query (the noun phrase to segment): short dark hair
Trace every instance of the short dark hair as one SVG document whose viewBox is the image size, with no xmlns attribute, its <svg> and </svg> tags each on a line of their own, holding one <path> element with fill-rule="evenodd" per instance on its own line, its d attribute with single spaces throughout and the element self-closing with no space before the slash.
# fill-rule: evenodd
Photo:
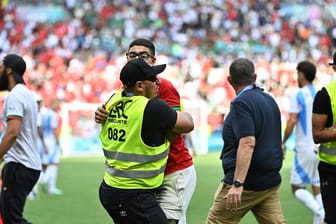
<svg viewBox="0 0 336 224">
<path fill-rule="evenodd" d="M 255 70 L 253 62 L 246 58 L 239 58 L 234 61 L 230 66 L 229 71 L 232 83 L 239 86 L 242 85 L 251 84 L 255 82 Z"/>
<path fill-rule="evenodd" d="M 136 39 L 129 44 L 129 48 L 127 49 L 129 49 L 134 46 L 137 45 L 147 47 L 149 49 L 150 49 L 152 55 L 154 56 L 155 54 L 155 47 L 152 41 L 151 41 L 147 39 L 141 38 L 137 38 L 139 39 Z"/>
<path fill-rule="evenodd" d="M 150 65 L 141 58 L 136 58 L 136 59 L 128 61 L 127 63 L 122 69 L 120 73 L 120 79 L 126 88 L 130 88 L 134 86 L 137 81 L 148 80 L 154 82 L 157 80 L 157 75 L 163 72 L 166 67 L 166 64 L 163 64 L 155 66 Z"/>
<path fill-rule="evenodd" d="M 296 66 L 297 71 L 303 73 L 303 74 L 305 78 L 308 82 L 311 82 L 315 79 L 316 75 L 316 67 L 312 62 L 308 61 L 300 61 L 302 62 L 298 63 L 297 68 Z"/>
</svg>

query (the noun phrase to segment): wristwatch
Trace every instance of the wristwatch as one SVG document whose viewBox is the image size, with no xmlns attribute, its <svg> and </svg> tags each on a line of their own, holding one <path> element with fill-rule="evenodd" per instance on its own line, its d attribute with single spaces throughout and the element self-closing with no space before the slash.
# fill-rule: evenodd
<svg viewBox="0 0 336 224">
<path fill-rule="evenodd" d="M 239 180 L 238 179 L 233 181 L 233 186 L 238 187 L 240 187 L 244 185 L 244 183 L 243 183 Z"/>
</svg>

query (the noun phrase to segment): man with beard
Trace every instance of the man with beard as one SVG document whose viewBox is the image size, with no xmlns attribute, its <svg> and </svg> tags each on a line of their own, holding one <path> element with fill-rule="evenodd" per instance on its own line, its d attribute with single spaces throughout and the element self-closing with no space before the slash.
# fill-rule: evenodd
<svg viewBox="0 0 336 224">
<path fill-rule="evenodd" d="M 37 144 L 37 104 L 33 94 L 25 85 L 23 77 L 27 65 L 21 56 L 14 54 L 9 54 L 4 57 L 0 66 L 0 90 L 8 90 L 9 92 L 5 99 L 2 114 L 2 125 L 3 129 L 2 138 L 0 145 L 0 161 L 4 160 L 5 164 L 2 171 L 2 186 L 0 200 L 0 210 L 5 224 L 20 223 L 30 223 L 23 216 L 23 212 L 27 196 L 35 184 L 38 180 L 42 167 Z"/>
</svg>

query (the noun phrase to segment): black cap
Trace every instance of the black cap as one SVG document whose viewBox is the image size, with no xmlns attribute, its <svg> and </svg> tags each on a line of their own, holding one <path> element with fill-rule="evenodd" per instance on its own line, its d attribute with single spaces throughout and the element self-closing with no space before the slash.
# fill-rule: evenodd
<svg viewBox="0 0 336 224">
<path fill-rule="evenodd" d="M 11 68 L 15 79 L 17 82 L 18 83 L 25 83 L 23 77 L 23 75 L 26 69 L 26 64 L 22 57 L 18 55 L 14 54 L 8 54 L 3 58 L 3 62 L 5 66 Z"/>
<path fill-rule="evenodd" d="M 328 65 L 332 66 L 330 65 L 336 65 L 336 51 L 333 55 L 333 61 L 328 63 L 330 64 Z"/>
<path fill-rule="evenodd" d="M 157 80 L 157 75 L 162 72 L 163 72 L 166 67 L 166 64 L 159 65 L 155 66 L 150 65 L 141 58 L 137 58 L 128 62 L 122 69 L 120 75 L 120 79 L 125 86 L 128 87 L 132 87 L 138 81 L 148 80 L 153 82 Z"/>
</svg>

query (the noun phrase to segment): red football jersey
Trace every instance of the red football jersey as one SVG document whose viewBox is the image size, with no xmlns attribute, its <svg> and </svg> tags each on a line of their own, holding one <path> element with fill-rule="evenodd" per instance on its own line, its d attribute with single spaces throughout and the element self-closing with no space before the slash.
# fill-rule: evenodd
<svg viewBox="0 0 336 224">
<path fill-rule="evenodd" d="M 177 139 L 171 142 L 170 148 L 169 155 L 165 171 L 165 175 L 169 174 L 176 171 L 181 170 L 193 165 L 192 157 L 190 154 L 188 149 L 185 144 L 184 138 L 182 134 L 180 134 Z M 159 78 L 160 82 L 158 93 L 159 97 L 165 101 L 173 108 L 176 110 L 180 110 L 181 108 L 180 96 L 178 92 L 171 82 L 161 77 Z"/>
</svg>

